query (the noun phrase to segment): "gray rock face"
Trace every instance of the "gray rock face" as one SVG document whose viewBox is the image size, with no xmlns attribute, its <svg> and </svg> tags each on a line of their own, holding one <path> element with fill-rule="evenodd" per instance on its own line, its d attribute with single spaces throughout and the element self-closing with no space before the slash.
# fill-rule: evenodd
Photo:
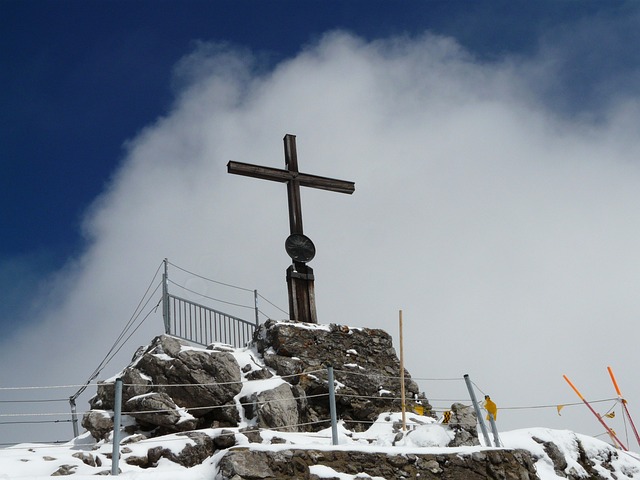
<svg viewBox="0 0 640 480">
<path fill-rule="evenodd" d="M 123 412 L 127 413 L 136 419 L 140 424 L 147 424 L 151 426 L 163 427 L 168 430 L 177 431 L 187 431 L 192 430 L 196 427 L 197 423 L 196 419 L 192 417 L 186 417 L 179 412 L 179 408 L 171 398 L 166 393 L 158 392 L 147 393 L 129 399 L 123 406 Z"/>
<path fill-rule="evenodd" d="M 190 445 L 186 445 L 180 452 L 176 453 L 169 448 L 157 447 L 148 450 L 146 456 L 129 456 L 124 460 L 131 465 L 136 465 L 145 468 L 151 468 L 156 466 L 161 458 L 165 458 L 186 467 L 192 467 L 202 463 L 216 451 L 215 439 L 201 432 L 189 432 L 179 435 L 186 435 L 194 442 Z M 235 444 L 231 442 L 230 446 Z"/>
<path fill-rule="evenodd" d="M 468 446 L 479 445 L 477 426 L 477 416 L 472 406 L 466 406 L 460 403 L 454 403 L 451 407 L 452 414 L 449 424 L 455 435 L 449 446 L 453 447 L 462 446 Z"/>
<path fill-rule="evenodd" d="M 488 479 L 517 480 L 539 480 L 529 452 L 518 450 L 498 450 L 477 452 L 469 455 L 451 454 L 424 454 L 390 455 L 382 453 L 360 452 L 356 451 L 282 450 L 275 452 L 254 451 L 247 449 L 236 448 L 224 455 L 219 464 L 219 480 L 271 479 L 288 480 L 308 478 L 316 478 L 309 469 L 316 464 L 329 467 L 336 472 L 336 478 L 341 474 L 352 475 L 363 474 L 369 478 L 402 479 L 418 478 L 430 480 L 440 479 L 453 480 L 484 480 Z"/>
<path fill-rule="evenodd" d="M 339 416 L 347 428 L 359 431 L 365 430 L 382 412 L 400 410 L 400 363 L 392 344 L 391 336 L 382 330 L 363 328 L 352 329 L 346 326 L 333 325 L 313 326 L 296 323 L 267 321 L 255 334 L 254 339 L 258 351 L 263 357 L 265 364 L 290 383 L 299 387 L 298 391 L 309 398 L 302 398 L 299 407 L 301 423 L 309 423 L 329 416 L 328 403 L 324 395 L 329 391 L 325 365 L 333 365 L 335 380 L 341 385 L 337 391 L 337 408 Z M 419 400 L 427 412 L 432 409 L 426 398 L 420 393 L 417 385 L 405 369 L 405 390 L 407 399 Z M 304 427 L 309 431 L 326 428 L 328 424 L 314 424 Z"/>
<path fill-rule="evenodd" d="M 114 425 L 112 416 L 109 412 L 102 410 L 93 410 L 88 412 L 83 416 L 82 423 L 83 428 L 90 432 L 96 440 L 100 440 L 107 439 L 113 430 Z"/>
<path fill-rule="evenodd" d="M 241 383 L 240 368 L 232 355 L 227 352 L 214 352 L 188 351 L 174 352 L 175 356 L 169 359 L 158 354 L 150 353 L 143 355 L 135 366 L 136 369 L 152 378 L 154 384 L 163 386 L 157 387 L 157 391 L 168 394 L 177 405 L 199 408 L 190 413 L 197 417 L 203 416 L 212 411 L 200 407 L 225 404 L 241 391 Z M 172 385 L 190 384 L 194 387 L 173 386 Z M 161 347 L 165 338 L 171 338 L 162 336 Z"/>
<path fill-rule="evenodd" d="M 242 403 L 245 404 L 245 415 L 251 419 L 257 417 L 258 425 L 264 428 L 276 428 L 282 431 L 298 431 L 299 417 L 298 404 L 293 394 L 291 385 L 284 383 L 275 388 L 258 393 L 254 393 L 251 397 L 242 399 Z"/>
<path fill-rule="evenodd" d="M 137 419 L 140 429 L 149 430 L 157 429 L 156 434 L 191 430 L 200 427 L 208 427 L 215 423 L 222 426 L 235 426 L 239 420 L 239 415 L 233 398 L 241 391 L 241 374 L 240 367 L 231 353 L 224 351 L 193 349 L 187 343 L 173 337 L 162 335 L 155 338 L 147 348 L 138 350 L 131 364 L 120 374 L 123 381 L 123 413 Z M 98 386 L 97 395 L 91 399 L 90 404 L 93 409 L 113 409 L 114 383 L 103 383 Z M 90 411 L 83 419 L 83 425 L 97 439 L 105 438 L 105 420 Z M 180 409 L 186 410 L 195 420 L 186 420 Z M 163 412 L 141 413 L 155 410 Z"/>
<path fill-rule="evenodd" d="M 137 428 L 129 427 L 128 434 L 141 430 L 152 436 L 207 427 L 236 427 L 240 419 L 235 397 L 240 393 L 243 381 L 267 379 L 275 374 L 283 377 L 287 384 L 241 399 L 247 418 L 256 420 L 259 427 L 283 428 L 290 431 L 299 430 L 295 425 L 304 423 L 306 432 L 328 427 L 329 410 L 327 397 L 328 387 L 326 365 L 333 364 L 337 386 L 337 411 L 348 428 L 363 431 L 383 412 L 400 409 L 400 365 L 389 335 L 382 330 L 361 328 L 354 329 L 344 326 L 311 326 L 297 323 L 267 321 L 255 334 L 254 341 L 258 355 L 252 364 L 240 366 L 229 351 L 210 349 L 206 350 L 190 347 L 185 341 L 166 335 L 157 336 L 148 347 L 138 349 L 131 363 L 120 375 L 123 380 L 123 412 L 136 420 Z M 90 404 L 93 409 L 104 411 L 113 410 L 114 383 L 102 383 Z M 89 412 L 82 423 L 96 439 L 103 439 L 113 427 L 101 416 Z M 428 412 L 431 407 L 405 369 L 406 398 L 421 402 Z M 184 410 L 193 418 L 185 420 Z"/>
</svg>

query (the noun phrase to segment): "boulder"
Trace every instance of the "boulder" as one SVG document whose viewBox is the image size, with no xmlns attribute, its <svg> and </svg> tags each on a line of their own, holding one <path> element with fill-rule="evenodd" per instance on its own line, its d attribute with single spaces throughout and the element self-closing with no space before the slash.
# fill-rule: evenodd
<svg viewBox="0 0 640 480">
<path fill-rule="evenodd" d="M 309 397 L 304 408 L 299 405 L 301 423 L 312 423 L 304 428 L 308 430 L 316 430 L 327 427 L 326 423 L 313 423 L 319 418 L 328 418 L 329 412 L 327 397 L 328 390 L 327 365 L 333 366 L 335 380 L 337 385 L 336 396 L 338 414 L 348 428 L 359 431 L 365 430 L 382 412 L 400 410 L 400 363 L 389 334 L 380 329 L 354 328 L 336 324 L 326 325 L 305 324 L 294 322 L 278 322 L 270 320 L 260 326 L 254 336 L 254 342 L 266 365 L 293 385 L 299 386 L 304 394 Z M 404 370 L 406 398 L 421 403 L 429 416 L 431 407 L 410 374 Z"/>
<path fill-rule="evenodd" d="M 154 390 L 168 394 L 178 405 L 188 408 L 199 408 L 190 413 L 197 417 L 203 416 L 211 411 L 202 407 L 222 405 L 231 401 L 241 390 L 241 376 L 239 366 L 231 353 L 196 350 L 188 350 L 177 353 L 176 357 L 168 357 L 152 352 L 143 355 L 134 368 L 150 377 L 156 386 Z M 188 383 L 194 386 L 183 386 Z"/>
<path fill-rule="evenodd" d="M 84 414 L 82 421 L 82 427 L 89 431 L 96 440 L 100 440 L 107 439 L 113 430 L 114 425 L 112 416 L 109 412 L 102 410 L 92 410 Z"/>
<path fill-rule="evenodd" d="M 233 355 L 228 351 L 199 348 L 194 348 L 185 341 L 166 335 L 160 335 L 153 340 L 149 346 L 138 349 L 130 365 L 123 370 L 119 376 L 123 381 L 123 391 L 122 395 L 123 411 L 136 419 L 143 430 L 151 430 L 155 427 L 160 427 L 159 433 L 190 430 L 199 427 L 208 427 L 214 424 L 220 426 L 236 426 L 240 418 L 233 398 L 241 391 L 241 370 Z M 97 394 L 89 401 L 92 409 L 101 411 L 114 409 L 114 382 L 103 382 L 98 385 Z M 98 415 L 87 415 L 82 425 L 96 438 L 104 438 L 104 420 Z M 161 409 L 163 412 L 140 413 Z M 185 417 L 184 410 L 190 414 Z"/>
<path fill-rule="evenodd" d="M 249 419 L 257 418 L 257 426 L 263 428 L 275 428 L 281 431 L 286 431 L 293 432 L 298 431 L 299 417 L 298 404 L 292 391 L 292 387 L 287 383 L 283 383 L 276 388 L 252 394 L 250 397 L 246 397 L 241 400 L 245 407 L 245 414 Z"/>
<path fill-rule="evenodd" d="M 136 456 L 132 455 L 125 458 L 125 462 L 130 465 L 135 465 L 144 468 L 155 468 L 162 457 L 188 468 L 201 464 L 208 458 L 212 456 L 217 449 L 215 439 L 208 435 L 202 432 L 187 432 L 179 435 L 187 435 L 192 442 L 178 452 L 173 451 L 172 449 L 159 446 L 149 449 L 146 455 L 142 456 Z M 236 439 L 232 436 L 233 442 L 226 442 L 232 447 Z"/>
<path fill-rule="evenodd" d="M 448 446 L 452 447 L 463 446 L 470 446 L 479 445 L 477 426 L 477 416 L 473 407 L 465 405 L 461 403 L 454 403 L 451 407 L 451 417 L 449 423 L 450 427 L 454 433 L 454 438 Z"/>
<path fill-rule="evenodd" d="M 187 431 L 192 430 L 196 427 L 197 423 L 196 419 L 179 408 L 171 398 L 167 394 L 160 392 L 154 392 L 137 396 L 129 399 L 123 406 L 123 412 L 135 418 L 139 423 L 157 427 L 161 427 L 168 431 Z"/>
</svg>

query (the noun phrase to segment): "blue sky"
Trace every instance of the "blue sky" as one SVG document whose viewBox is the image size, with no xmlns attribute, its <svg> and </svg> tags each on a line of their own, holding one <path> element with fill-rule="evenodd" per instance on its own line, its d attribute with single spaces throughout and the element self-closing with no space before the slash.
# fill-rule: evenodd
<svg viewBox="0 0 640 480">
<path fill-rule="evenodd" d="M 608 92 L 610 80 L 636 69 L 633 47 L 636 7 L 626 2 L 512 2 L 508 1 L 406 2 L 401 5 L 388 1 L 306 2 L 300 6 L 293 2 L 119 1 L 99 2 L 2 1 L 2 25 L 2 140 L 0 144 L 3 168 L 0 192 L 5 209 L 0 254 L 4 260 L 24 256 L 38 260 L 44 268 L 59 267 L 83 245 L 78 233 L 81 214 L 103 188 L 122 156 L 121 144 L 166 111 L 174 98 L 171 79 L 173 66 L 200 40 L 224 41 L 260 53 L 268 67 L 294 54 L 330 29 L 345 29 L 368 40 L 396 35 L 414 35 L 427 31 L 452 36 L 472 54 L 490 61 L 506 55 L 536 56 L 540 50 L 557 42 L 573 50 L 559 82 L 549 94 L 559 97 L 560 105 L 571 110 L 586 110 Z M 623 28 L 614 32 L 608 29 L 606 39 L 596 31 L 614 24 Z"/>
<path fill-rule="evenodd" d="M 492 374 L 487 351 L 503 350 L 511 365 L 508 370 L 554 382 L 554 399 L 567 389 L 560 380 L 566 366 L 589 374 L 611 360 L 623 383 L 633 343 L 604 345 L 599 333 L 609 323 L 635 335 L 640 260 L 634 250 L 640 235 L 637 188 L 640 6 L 633 2 L 505 2 L 500 1 L 414 2 L 171 2 L 2 1 L 0 5 L 1 184 L 0 288 L 3 307 L 0 317 L 6 359 L 35 346 L 59 368 L 43 379 L 37 359 L 16 361 L 23 369 L 0 377 L 2 384 L 84 381 L 111 344 L 162 257 L 222 281 L 260 289 L 279 305 L 285 304 L 283 239 L 287 232 L 285 193 L 275 186 L 225 175 L 227 160 L 281 166 L 283 134 L 297 133 L 301 166 L 313 173 L 356 181 L 354 198 L 333 199 L 331 194 L 303 192 L 305 227 L 316 241 L 319 315 L 329 321 L 396 329 L 392 317 L 404 306 L 408 325 L 415 319 L 409 370 L 437 364 L 436 376 L 476 374 L 504 398 L 512 392 Z M 425 335 L 450 330 L 468 332 L 460 359 L 438 363 L 450 353 L 418 343 Z M 64 354 L 75 336 L 98 342 L 91 348 L 75 345 L 83 365 Z M 144 343 L 159 331 L 149 327 L 131 342 Z M 605 352 L 581 366 L 583 352 Z M 510 403 L 525 402 L 515 394 Z"/>
</svg>

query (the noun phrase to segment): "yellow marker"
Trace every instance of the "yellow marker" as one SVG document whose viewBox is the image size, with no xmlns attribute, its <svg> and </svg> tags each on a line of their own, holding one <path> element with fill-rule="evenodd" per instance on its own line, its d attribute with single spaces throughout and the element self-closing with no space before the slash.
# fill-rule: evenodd
<svg viewBox="0 0 640 480">
<path fill-rule="evenodd" d="M 498 411 L 496 404 L 490 399 L 489 395 L 485 395 L 485 398 L 484 407 L 490 415 L 492 415 L 494 420 L 498 419 L 497 418 L 497 409 Z M 490 416 L 488 415 L 486 420 L 490 420 Z"/>
</svg>

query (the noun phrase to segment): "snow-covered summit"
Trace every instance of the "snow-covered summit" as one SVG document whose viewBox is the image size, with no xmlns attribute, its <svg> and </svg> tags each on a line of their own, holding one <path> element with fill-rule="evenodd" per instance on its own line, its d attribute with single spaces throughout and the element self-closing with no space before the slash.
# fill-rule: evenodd
<svg viewBox="0 0 640 480">
<path fill-rule="evenodd" d="M 477 436 L 475 412 L 469 405 L 453 404 L 451 419 L 446 424 L 430 411 L 430 404 L 406 371 L 409 402 L 403 430 L 399 394 L 399 363 L 389 335 L 380 330 L 356 329 L 344 326 L 313 326 L 284 322 L 266 322 L 255 335 L 255 343 L 239 350 L 219 343 L 202 349 L 170 336 L 157 337 L 149 346 L 139 349 L 130 365 L 116 375 L 124 380 L 119 467 L 122 477 L 132 479 L 277 479 L 322 478 L 349 480 L 372 478 L 439 478 L 467 480 L 488 478 L 539 479 L 580 478 L 622 480 L 640 477 L 640 458 L 634 454 L 617 450 L 603 441 L 570 432 L 536 428 L 500 433 L 501 449 L 485 445 Z M 20 444 L 0 451 L 0 479 L 39 478 L 62 475 L 83 479 L 111 472 L 113 441 L 114 377 L 101 384 L 82 423 L 90 431 L 63 445 Z M 339 420 L 337 442 L 334 446 L 329 419 L 328 363 L 335 370 L 336 408 Z"/>
</svg>

